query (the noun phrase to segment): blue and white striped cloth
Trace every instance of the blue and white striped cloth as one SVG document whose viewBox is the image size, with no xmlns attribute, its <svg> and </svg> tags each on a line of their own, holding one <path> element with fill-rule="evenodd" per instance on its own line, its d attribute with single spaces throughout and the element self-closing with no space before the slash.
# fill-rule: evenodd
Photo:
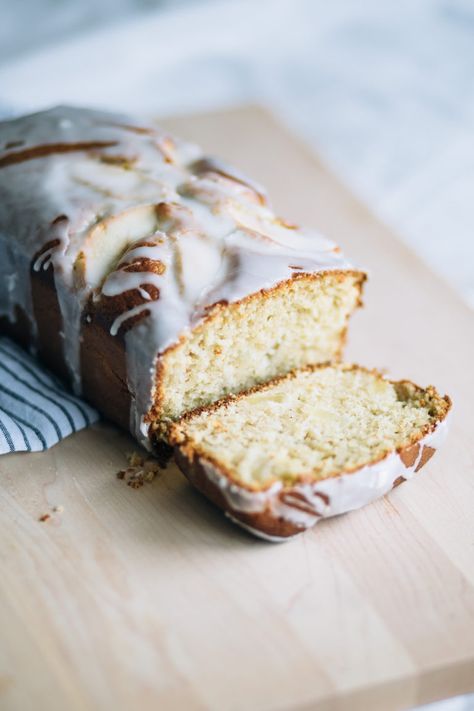
<svg viewBox="0 0 474 711">
<path fill-rule="evenodd" d="M 92 408 L 66 391 L 60 382 L 37 363 L 33 358 L 7 338 L 0 337 L 0 454 L 22 451 L 34 452 L 46 450 L 69 435 L 91 425 L 99 419 L 98 413 Z"/>
</svg>

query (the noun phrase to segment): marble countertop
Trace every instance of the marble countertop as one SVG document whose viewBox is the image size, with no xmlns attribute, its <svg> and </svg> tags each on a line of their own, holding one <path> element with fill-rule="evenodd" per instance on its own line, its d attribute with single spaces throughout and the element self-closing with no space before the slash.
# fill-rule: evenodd
<svg viewBox="0 0 474 711">
<path fill-rule="evenodd" d="M 139 0 L 62 0 L 23 0 L 2 5 L 0 31 L 0 112 L 24 111 L 64 102 L 164 115 L 227 106 L 251 101 L 265 104 L 321 154 L 343 180 L 474 308 L 474 2 L 470 0 L 310 0 L 222 0 L 218 2 Z M 472 696 L 442 703 L 443 711 L 467 711 L 474 708 Z"/>
</svg>

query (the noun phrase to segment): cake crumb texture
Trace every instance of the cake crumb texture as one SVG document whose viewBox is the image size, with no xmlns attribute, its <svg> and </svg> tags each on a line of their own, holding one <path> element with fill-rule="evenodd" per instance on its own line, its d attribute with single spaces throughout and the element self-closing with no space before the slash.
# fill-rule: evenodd
<svg viewBox="0 0 474 711">
<path fill-rule="evenodd" d="M 349 317 L 359 303 L 362 277 L 360 272 L 333 272 L 296 278 L 274 289 L 225 308 L 217 307 L 214 315 L 194 330 L 184 342 L 164 356 L 160 384 L 160 419 L 173 420 L 186 412 L 211 403 L 231 393 L 238 393 L 299 367 L 339 359 L 344 341 Z"/>
<path fill-rule="evenodd" d="M 248 393 L 184 418 L 172 429 L 172 441 L 182 447 L 187 456 L 201 456 L 215 463 L 234 480 L 250 488 L 264 488 L 276 481 L 283 481 L 286 486 L 301 480 L 318 481 L 379 461 L 390 453 L 413 445 L 434 427 L 438 421 L 444 418 L 450 406 L 449 399 L 440 397 L 432 386 L 422 389 L 407 381 L 391 382 L 376 372 L 353 366 L 340 365 L 305 369 Z"/>
</svg>

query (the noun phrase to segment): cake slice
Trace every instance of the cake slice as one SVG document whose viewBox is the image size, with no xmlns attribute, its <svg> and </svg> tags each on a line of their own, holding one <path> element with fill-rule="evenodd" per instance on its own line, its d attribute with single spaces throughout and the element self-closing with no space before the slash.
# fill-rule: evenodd
<svg viewBox="0 0 474 711">
<path fill-rule="evenodd" d="M 408 381 L 392 382 L 376 371 L 340 364 L 304 368 L 269 383 L 184 416 L 172 426 L 170 436 L 178 465 L 193 484 L 226 512 L 231 519 L 260 536 L 272 539 L 283 539 L 303 531 L 321 519 L 358 508 L 385 494 L 398 484 L 412 477 L 429 460 L 443 440 L 446 428 L 446 418 L 451 406 L 449 398 L 440 396 L 432 386 L 424 389 Z"/>
</svg>

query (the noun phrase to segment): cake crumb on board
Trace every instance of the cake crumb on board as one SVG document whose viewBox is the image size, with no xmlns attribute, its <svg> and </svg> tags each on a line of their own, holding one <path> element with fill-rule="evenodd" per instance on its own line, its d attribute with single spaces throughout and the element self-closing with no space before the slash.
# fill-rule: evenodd
<svg viewBox="0 0 474 711">
<path fill-rule="evenodd" d="M 59 504 L 52 507 L 51 508 L 52 513 L 56 514 L 60 514 L 64 512 L 64 506 L 60 504 Z M 41 522 L 46 522 L 53 518 L 52 514 L 50 513 L 45 513 L 38 517 L 38 521 Z"/>
<path fill-rule="evenodd" d="M 137 452 L 133 452 L 127 455 L 128 467 L 117 472 L 117 478 L 126 482 L 129 487 L 136 489 L 140 488 L 146 483 L 151 483 L 162 470 L 157 460 L 149 456 L 144 457 Z"/>
</svg>

